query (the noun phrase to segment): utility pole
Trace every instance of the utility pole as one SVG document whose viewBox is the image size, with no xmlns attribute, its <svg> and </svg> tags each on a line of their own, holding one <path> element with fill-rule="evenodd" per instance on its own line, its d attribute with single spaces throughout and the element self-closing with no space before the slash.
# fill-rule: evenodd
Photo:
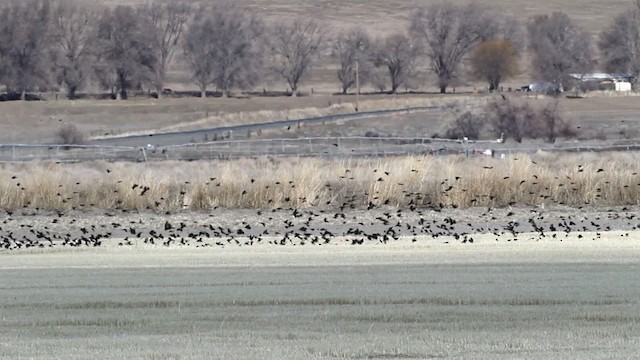
<svg viewBox="0 0 640 360">
<path fill-rule="evenodd" d="M 360 90 L 359 71 L 359 59 L 356 58 L 355 66 L 356 78 L 356 100 L 355 111 L 358 112 L 359 110 L 359 100 Z"/>
</svg>

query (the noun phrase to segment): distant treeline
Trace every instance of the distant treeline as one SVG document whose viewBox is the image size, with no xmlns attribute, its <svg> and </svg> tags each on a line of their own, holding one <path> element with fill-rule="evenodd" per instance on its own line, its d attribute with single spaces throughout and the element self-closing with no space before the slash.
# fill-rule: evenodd
<svg viewBox="0 0 640 360">
<path fill-rule="evenodd" d="M 625 72 L 637 80 L 640 65 L 640 0 L 634 0 L 630 8 L 619 14 L 599 36 L 597 44 L 565 14 L 537 15 L 525 23 L 475 3 L 459 6 L 443 2 L 414 10 L 406 24 L 400 24 L 398 32 L 374 39 L 364 29 L 356 27 L 333 33 L 316 20 L 301 17 L 268 24 L 257 12 L 223 1 L 206 4 L 193 4 L 175 0 L 158 0 L 138 6 L 95 7 L 78 1 L 56 0 L 26 0 L 8 2 L 0 7 L 0 82 L 6 89 L 5 99 L 27 99 L 30 92 L 64 91 L 71 100 L 91 85 L 107 91 L 113 98 L 126 99 L 130 91 L 145 89 L 159 97 L 170 92 L 165 86 L 168 69 L 178 63 L 187 68 L 191 79 L 203 97 L 214 88 L 224 96 L 235 90 L 250 90 L 274 75 L 282 79 L 293 96 L 298 95 L 300 84 L 320 61 L 337 65 L 336 80 L 344 94 L 361 83 L 392 94 L 402 88 L 413 89 L 434 81 L 442 93 L 466 80 L 484 81 L 490 89 L 497 89 L 504 80 L 521 72 L 520 59 L 526 54 L 532 65 L 527 67 L 531 77 L 549 82 L 559 91 L 571 80 L 570 74 L 584 74 L 596 67 L 610 72 Z"/>
</svg>

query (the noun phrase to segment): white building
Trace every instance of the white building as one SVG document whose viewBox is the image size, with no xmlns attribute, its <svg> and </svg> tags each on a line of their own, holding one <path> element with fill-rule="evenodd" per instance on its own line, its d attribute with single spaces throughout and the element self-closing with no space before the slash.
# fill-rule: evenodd
<svg viewBox="0 0 640 360">
<path fill-rule="evenodd" d="M 601 89 L 608 89 L 623 92 L 632 90 L 632 85 L 631 85 L 633 78 L 631 75 L 623 73 L 611 73 L 596 72 L 581 74 L 575 73 L 569 75 L 574 79 L 590 86 L 588 88 Z"/>
</svg>

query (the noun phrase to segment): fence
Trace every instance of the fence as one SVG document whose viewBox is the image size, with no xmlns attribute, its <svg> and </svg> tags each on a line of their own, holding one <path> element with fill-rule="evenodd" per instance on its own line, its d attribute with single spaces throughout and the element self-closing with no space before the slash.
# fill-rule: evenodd
<svg viewBox="0 0 640 360">
<path fill-rule="evenodd" d="M 509 147 L 499 141 L 464 141 L 443 139 L 387 137 L 310 137 L 305 138 L 252 139 L 244 140 L 229 140 L 158 147 L 141 147 L 86 145 L 40 145 L 10 144 L 0 145 L 0 161 L 11 162 L 38 160 L 45 160 L 65 162 L 74 162 L 95 160 L 118 161 L 140 161 L 226 159 L 267 156 L 278 157 L 288 156 L 303 157 L 357 157 L 368 156 L 372 157 L 406 155 L 428 155 L 473 154 L 482 153 L 497 156 L 515 153 L 531 153 L 542 150 L 552 152 L 640 151 L 640 143 L 595 145 L 591 144 L 578 145 L 516 146 Z"/>
</svg>

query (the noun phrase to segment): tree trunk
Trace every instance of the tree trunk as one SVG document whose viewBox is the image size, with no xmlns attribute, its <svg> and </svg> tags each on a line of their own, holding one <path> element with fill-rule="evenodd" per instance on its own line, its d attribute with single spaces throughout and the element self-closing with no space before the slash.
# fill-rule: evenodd
<svg viewBox="0 0 640 360">
<path fill-rule="evenodd" d="M 162 94 L 164 87 L 164 80 L 165 76 L 164 74 L 164 70 L 166 66 L 162 60 L 163 64 L 158 65 L 162 67 L 160 69 L 156 71 L 155 78 L 155 87 L 157 94 L 157 99 L 161 99 L 162 98 Z"/>
<path fill-rule="evenodd" d="M 20 100 L 21 99 L 23 101 L 27 100 L 26 99 L 26 90 L 22 89 L 21 92 Z"/>
<path fill-rule="evenodd" d="M 119 95 L 118 99 L 121 100 L 126 100 L 127 98 L 127 92 L 126 85 L 127 87 L 126 80 L 126 75 L 123 75 L 125 74 L 119 72 L 118 78 L 118 82 L 119 92 L 118 90 Z"/>
<path fill-rule="evenodd" d="M 76 99 L 76 94 L 77 88 L 73 86 L 68 88 L 67 97 L 69 100 L 73 100 Z"/>
<path fill-rule="evenodd" d="M 447 86 L 441 85 L 440 88 L 440 93 L 442 94 L 446 94 L 446 90 Z"/>
<path fill-rule="evenodd" d="M 201 92 L 200 97 L 202 98 L 206 98 L 206 88 L 201 88 Z"/>
</svg>

